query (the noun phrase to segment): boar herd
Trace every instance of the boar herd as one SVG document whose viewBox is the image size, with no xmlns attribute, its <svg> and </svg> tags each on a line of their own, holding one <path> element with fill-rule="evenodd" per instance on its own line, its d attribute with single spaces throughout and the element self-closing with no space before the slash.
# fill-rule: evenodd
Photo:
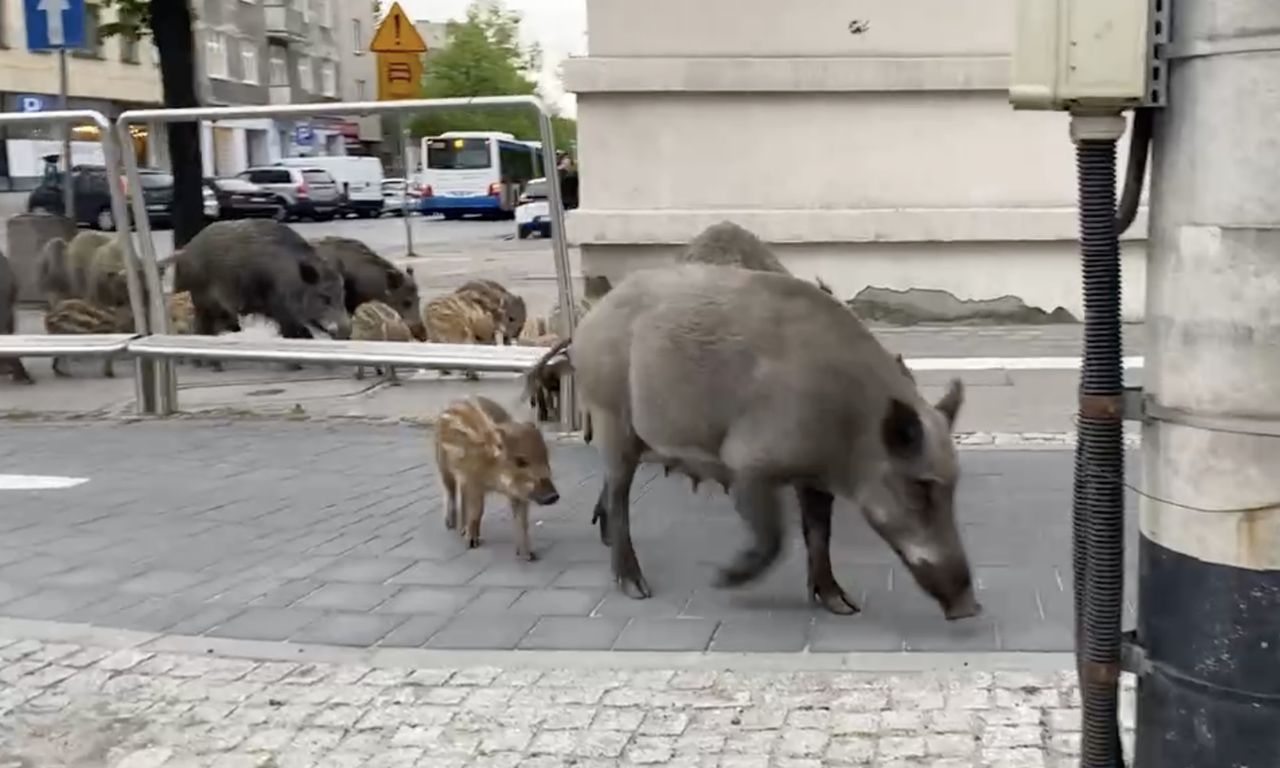
<svg viewBox="0 0 1280 768">
<path fill-rule="evenodd" d="M 246 220 L 211 224 L 173 258 L 174 300 L 169 303 L 175 326 L 200 335 L 239 330 L 239 317 L 256 314 L 272 319 L 286 338 L 331 337 L 407 342 L 534 344 L 551 348 L 523 375 L 524 397 L 542 420 L 558 404 L 560 376 L 573 374 L 586 434 L 603 461 L 602 480 L 591 519 L 611 553 L 612 578 L 622 593 L 641 600 L 652 595 L 631 538 L 630 493 L 638 467 L 649 463 L 723 488 L 750 535 L 748 544 L 720 569 L 716 585 L 734 588 L 757 580 L 779 559 L 789 527 L 783 491 L 794 493 L 807 560 L 809 599 L 833 614 L 856 614 L 860 608 L 834 575 L 829 547 L 836 498 L 856 506 L 950 621 L 981 613 L 956 517 L 955 498 L 960 469 L 952 433 L 965 393 L 956 379 L 937 402 L 927 402 L 902 358 L 888 351 L 826 284 L 795 278 L 757 236 L 730 221 L 713 225 L 693 239 L 672 265 L 632 272 L 599 299 L 572 308 L 580 318 L 572 338 L 557 338 L 558 318 L 527 318 L 524 301 L 492 280 L 474 280 L 422 304 L 411 268 L 401 271 L 358 241 L 334 236 L 311 241 L 274 221 Z M 444 495 L 444 526 L 476 548 L 487 493 L 505 495 L 514 514 L 517 557 L 533 560 L 528 507 L 558 502 L 547 446 L 535 421 L 520 421 L 491 399 L 473 396 L 452 403 L 436 420 L 434 456 Z M 132 322 L 120 253 L 109 238 L 83 232 L 70 242 L 52 241 L 41 256 L 40 284 L 50 302 L 45 325 L 51 334 L 130 329 Z M 0 257 L 0 332 L 13 333 L 13 275 Z M 15 380 L 30 380 L 18 360 L 6 361 Z"/>
</svg>

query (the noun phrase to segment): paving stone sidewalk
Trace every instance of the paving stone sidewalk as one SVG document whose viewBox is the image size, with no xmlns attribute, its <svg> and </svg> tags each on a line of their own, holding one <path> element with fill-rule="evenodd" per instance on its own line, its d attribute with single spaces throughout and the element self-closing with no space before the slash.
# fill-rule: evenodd
<svg viewBox="0 0 1280 768">
<path fill-rule="evenodd" d="M 429 766 L 433 768 L 594 768 L 653 765 L 689 768 L 817 768 L 821 766 L 877 766 L 884 768 L 1066 768 L 1078 764 L 1080 711 L 1072 672 L 945 671 L 895 673 L 636 668 L 602 669 L 528 667 L 515 662 L 496 666 L 415 665 L 388 668 L 336 663 L 294 663 L 0 639 L 0 766 L 135 768 L 354 768 L 358 766 Z M 1121 719 L 1131 719 L 1132 691 L 1126 685 Z"/>
</svg>

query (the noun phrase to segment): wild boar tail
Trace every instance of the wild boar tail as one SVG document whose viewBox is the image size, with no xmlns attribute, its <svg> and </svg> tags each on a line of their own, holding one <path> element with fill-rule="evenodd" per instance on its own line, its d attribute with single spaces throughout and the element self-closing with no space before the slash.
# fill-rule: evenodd
<svg viewBox="0 0 1280 768">
<path fill-rule="evenodd" d="M 565 352 L 571 344 L 572 338 L 567 338 L 556 343 L 536 362 L 525 373 L 522 378 L 523 384 L 522 397 L 527 400 L 535 395 L 543 386 L 543 381 L 548 372 L 558 372 L 563 369 L 571 369 L 571 364 L 568 356 Z M 556 362 L 557 357 L 562 358 Z"/>
</svg>

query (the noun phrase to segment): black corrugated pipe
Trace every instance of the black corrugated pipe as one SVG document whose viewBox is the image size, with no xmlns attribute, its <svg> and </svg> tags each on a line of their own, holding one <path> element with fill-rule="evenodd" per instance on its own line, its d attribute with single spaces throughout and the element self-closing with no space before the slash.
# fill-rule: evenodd
<svg viewBox="0 0 1280 768">
<path fill-rule="evenodd" d="M 1084 343 L 1079 395 L 1078 428 L 1073 495 L 1073 556 L 1077 668 L 1083 704 L 1082 765 L 1088 768 L 1121 768 L 1123 764 L 1118 718 L 1118 684 L 1120 672 L 1124 527 L 1123 381 L 1119 234 L 1123 222 L 1116 209 L 1116 140 L 1123 135 L 1124 121 L 1119 115 L 1092 116 L 1072 115 L 1071 129 L 1077 152 L 1078 196 L 1085 314 Z M 1130 157 L 1130 171 L 1139 163 L 1143 168 L 1127 182 L 1126 201 L 1132 198 L 1134 213 L 1141 192 L 1146 150 L 1145 146 Z"/>
<path fill-rule="evenodd" d="M 1117 237 L 1127 230 L 1136 216 L 1143 187 L 1152 134 L 1154 110 L 1148 107 L 1135 108 L 1130 138 L 1125 179 L 1118 210 L 1115 217 L 1115 225 Z"/>
</svg>

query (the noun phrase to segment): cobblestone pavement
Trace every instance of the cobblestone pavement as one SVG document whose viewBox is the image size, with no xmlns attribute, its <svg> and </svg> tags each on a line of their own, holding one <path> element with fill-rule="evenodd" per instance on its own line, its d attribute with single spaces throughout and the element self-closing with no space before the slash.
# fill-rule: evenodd
<svg viewBox="0 0 1280 768">
<path fill-rule="evenodd" d="M 431 768 L 663 766 L 690 768 L 818 768 L 822 766 L 879 766 L 883 768 L 1074 768 L 1079 759 L 1079 694 L 1071 672 L 970 670 L 883 672 L 640 667 L 608 669 L 524 664 L 514 661 L 480 666 L 417 662 L 396 666 L 240 658 L 0 638 L 0 767 L 244 768 L 427 766 Z M 1121 722 L 1131 729 L 1132 692 L 1126 679 Z"/>
<path fill-rule="evenodd" d="M 75 488 L 0 493 L 0 616 L 90 623 L 101 626 L 228 638 L 389 647 L 684 651 L 1062 651 L 1071 647 L 1070 499 L 1072 455 L 1066 451 L 963 450 L 958 512 L 984 615 L 947 623 L 886 546 L 848 505 L 838 505 L 833 545 L 835 573 L 864 611 L 853 618 L 825 614 L 806 603 L 803 548 L 793 529 L 783 560 L 758 583 L 736 590 L 714 589 L 714 573 L 745 541 L 743 525 L 718 487 L 706 483 L 695 496 L 686 480 L 646 467 L 633 490 L 633 531 L 639 559 L 656 594 L 648 600 L 631 600 L 612 587 L 606 550 L 589 520 L 600 482 L 594 449 L 578 444 L 554 444 L 551 459 L 562 497 L 558 505 L 534 510 L 532 536 L 539 562 L 516 562 L 510 516 L 493 500 L 480 549 L 468 550 L 443 524 L 427 430 L 387 426 L 179 421 L 126 424 L 3 425 L 0 429 L 0 466 L 6 472 L 85 478 Z"/>
</svg>

